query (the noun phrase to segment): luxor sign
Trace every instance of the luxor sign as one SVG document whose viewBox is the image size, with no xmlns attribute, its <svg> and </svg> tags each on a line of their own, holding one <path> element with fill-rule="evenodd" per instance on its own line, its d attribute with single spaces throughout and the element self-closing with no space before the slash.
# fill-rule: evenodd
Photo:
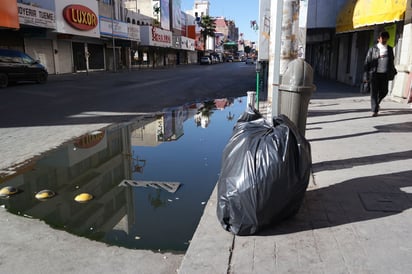
<svg viewBox="0 0 412 274">
<path fill-rule="evenodd" d="M 87 134 L 84 135 L 80 137 L 75 141 L 74 146 L 77 148 L 85 149 L 90 148 L 97 145 L 98 144 L 103 140 L 105 133 L 102 131 L 94 131 L 94 132 Z"/>
<path fill-rule="evenodd" d="M 71 25 L 72 27 L 77 29 L 80 30 L 86 31 L 94 29 L 97 25 L 98 23 L 98 19 L 96 15 L 92 10 L 85 6 L 81 5 L 69 5 L 64 8 L 63 12 L 63 16 L 67 23 Z"/>
</svg>

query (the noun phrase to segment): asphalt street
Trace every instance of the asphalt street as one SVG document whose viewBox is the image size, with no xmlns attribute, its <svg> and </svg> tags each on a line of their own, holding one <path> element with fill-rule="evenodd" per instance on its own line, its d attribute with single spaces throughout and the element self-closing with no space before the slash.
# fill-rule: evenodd
<svg viewBox="0 0 412 274">
<path fill-rule="evenodd" d="M 195 65 L 182 66 L 166 69 L 150 69 L 120 72 L 116 73 L 106 72 L 100 72 L 77 74 L 51 75 L 48 83 L 44 85 L 28 84 L 19 84 L 0 90 L 0 97 L 2 101 L 8 103 L 0 105 L 0 154 L 3 158 L 0 162 L 0 174 L 8 171 L 9 167 L 21 164 L 33 157 L 58 146 L 68 140 L 94 130 L 99 129 L 112 123 L 128 121 L 140 114 L 157 112 L 167 107 L 179 106 L 187 103 L 203 101 L 209 99 L 246 96 L 246 91 L 255 89 L 255 66 L 242 63 L 224 63 L 207 66 Z"/>
</svg>

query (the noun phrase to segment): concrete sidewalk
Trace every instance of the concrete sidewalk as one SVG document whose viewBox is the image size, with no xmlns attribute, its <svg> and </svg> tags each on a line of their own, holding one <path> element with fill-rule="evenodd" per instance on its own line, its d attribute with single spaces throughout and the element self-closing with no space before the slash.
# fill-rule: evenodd
<svg viewBox="0 0 412 274">
<path fill-rule="evenodd" d="M 318 89 L 311 100 L 307 124 L 306 135 L 312 146 L 313 172 L 313 181 L 306 194 L 303 206 L 295 217 L 257 235 L 251 236 L 235 236 L 223 230 L 216 217 L 216 188 L 207 205 L 203 216 L 180 267 L 179 273 L 355 273 L 410 273 L 412 268 L 412 208 L 412 150 L 409 143 L 412 139 L 412 110 L 409 105 L 385 99 L 378 117 L 371 117 L 369 96 L 359 94 L 358 89 L 323 80 L 315 83 Z"/>
</svg>

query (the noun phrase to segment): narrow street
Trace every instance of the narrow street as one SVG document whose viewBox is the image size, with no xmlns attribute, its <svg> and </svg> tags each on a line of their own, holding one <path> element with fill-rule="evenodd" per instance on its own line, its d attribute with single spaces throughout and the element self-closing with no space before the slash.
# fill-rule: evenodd
<svg viewBox="0 0 412 274">
<path fill-rule="evenodd" d="M 57 125 L 77 123 L 83 123 L 83 121 L 74 121 L 69 117 L 87 112 L 113 112 L 117 113 L 134 112 L 155 112 L 164 107 L 180 105 L 188 102 L 210 98 L 245 96 L 247 91 L 255 89 L 255 66 L 238 63 L 225 63 L 205 66 L 195 65 L 179 66 L 172 68 L 135 70 L 115 73 L 107 72 L 98 72 L 78 74 L 51 75 L 48 83 L 44 85 L 38 85 L 30 83 L 14 85 L 0 91 L 1 100 L 8 103 L 0 105 L 0 128 L 13 127 L 47 125 Z"/>
</svg>

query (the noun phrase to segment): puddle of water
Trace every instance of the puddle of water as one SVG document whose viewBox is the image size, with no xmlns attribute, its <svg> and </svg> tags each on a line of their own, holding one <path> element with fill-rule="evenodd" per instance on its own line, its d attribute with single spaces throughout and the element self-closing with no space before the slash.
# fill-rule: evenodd
<svg viewBox="0 0 412 274">
<path fill-rule="evenodd" d="M 116 124 L 102 130 L 89 133 L 63 145 L 57 149 L 32 163 L 25 170 L 4 181 L 1 186 L 12 186 L 18 189 L 18 193 L 0 200 L 8 211 L 26 217 L 41 219 L 53 227 L 109 244 L 136 249 L 148 249 L 160 251 L 185 251 L 188 246 L 219 175 L 222 152 L 231 134 L 234 124 L 245 108 L 245 97 L 236 99 L 221 99 L 166 109 L 160 114 L 139 117 L 127 123 Z M 55 192 L 55 196 L 41 200 L 34 198 L 38 192 L 46 189 Z M 93 199 L 87 202 L 79 203 L 74 200 L 75 196 L 82 193 L 92 194 Z"/>
</svg>

